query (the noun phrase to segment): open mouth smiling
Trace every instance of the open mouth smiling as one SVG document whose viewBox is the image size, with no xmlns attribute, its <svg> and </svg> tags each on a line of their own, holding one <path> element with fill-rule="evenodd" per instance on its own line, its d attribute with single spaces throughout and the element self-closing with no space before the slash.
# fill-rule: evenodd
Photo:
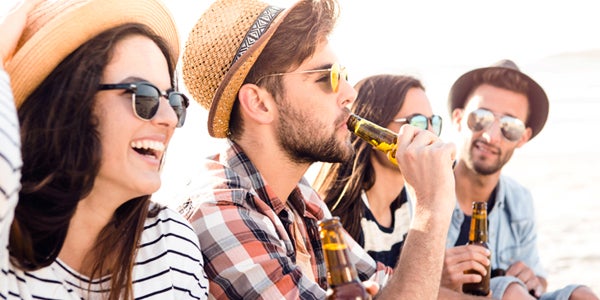
<svg viewBox="0 0 600 300">
<path fill-rule="evenodd" d="M 140 140 L 131 142 L 131 146 L 133 150 L 142 155 L 147 156 L 151 156 L 156 159 L 160 159 L 164 152 L 166 145 L 162 142 L 151 140 Z"/>
</svg>

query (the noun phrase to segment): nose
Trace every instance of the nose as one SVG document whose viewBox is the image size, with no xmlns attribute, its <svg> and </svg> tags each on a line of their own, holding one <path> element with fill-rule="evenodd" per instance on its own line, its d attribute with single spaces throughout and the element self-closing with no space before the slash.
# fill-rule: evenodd
<svg viewBox="0 0 600 300">
<path fill-rule="evenodd" d="M 340 92 L 341 101 L 340 105 L 343 107 L 349 106 L 353 104 L 353 103 L 356 99 L 358 94 L 357 92 L 351 84 L 344 78 L 340 78 L 340 88 L 339 92 Z"/>
<path fill-rule="evenodd" d="M 483 136 L 486 141 L 491 144 L 492 144 L 502 139 L 502 134 L 499 120 L 495 119 L 492 123 L 488 128 L 483 130 Z"/>
<path fill-rule="evenodd" d="M 155 124 L 162 126 L 172 127 L 175 128 L 178 121 L 176 113 L 170 105 L 169 101 L 165 96 L 161 97 L 159 107 L 157 113 L 151 121 Z"/>
</svg>

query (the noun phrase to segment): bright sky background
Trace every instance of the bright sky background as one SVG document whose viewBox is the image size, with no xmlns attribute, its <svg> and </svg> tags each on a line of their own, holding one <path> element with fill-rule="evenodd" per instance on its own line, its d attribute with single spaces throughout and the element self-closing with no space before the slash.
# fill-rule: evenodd
<svg viewBox="0 0 600 300">
<path fill-rule="evenodd" d="M 341 18 L 331 39 L 342 64 L 348 67 L 352 85 L 364 77 L 379 73 L 413 74 L 424 82 L 435 112 L 446 118 L 445 106 L 448 90 L 455 79 L 463 73 L 474 68 L 487 66 L 503 58 L 513 59 L 527 73 L 528 65 L 546 57 L 560 53 L 600 49 L 600 38 L 597 33 L 600 23 L 594 1 L 575 0 L 565 1 L 543 0 L 508 0 L 502 1 L 468 0 L 435 1 L 429 0 L 339 0 L 341 7 Z M 164 183 L 158 197 L 170 195 L 185 183 L 185 178 L 193 171 L 197 161 L 214 151 L 224 141 L 211 139 L 206 131 L 206 112 L 192 101 L 185 127 L 177 130 L 171 143 L 163 175 Z M 213 1 L 203 0 L 164 0 L 172 11 L 180 30 L 182 49 L 188 33 L 198 18 Z M 8 10 L 18 0 L 0 0 L 0 15 Z M 285 7 L 294 2 L 290 0 L 275 0 L 269 2 Z"/>
<path fill-rule="evenodd" d="M 341 63 L 349 68 L 351 84 L 364 77 L 379 73 L 413 74 L 424 82 L 435 112 L 446 118 L 446 99 L 448 91 L 454 80 L 463 73 L 474 68 L 487 66 L 503 58 L 513 59 L 527 74 L 527 65 L 549 56 L 561 53 L 600 49 L 600 38 L 596 33 L 600 26 L 600 20 L 592 1 L 565 1 L 519 0 L 497 1 L 475 0 L 434 1 L 422 0 L 339 0 L 341 7 L 341 16 L 332 38 L 333 44 Z M 190 108 L 186 125 L 178 131 L 171 143 L 164 171 L 164 185 L 157 195 L 158 199 L 171 197 L 185 182 L 186 176 L 194 173 L 196 162 L 215 151 L 224 141 L 209 138 L 206 129 L 206 112 L 194 103 Z M 189 31 L 202 13 L 213 1 L 169 0 L 168 4 L 172 9 L 182 36 L 182 48 Z M 269 2 L 286 8 L 295 1 L 277 0 Z M 448 133 L 448 126 L 443 135 Z"/>
</svg>

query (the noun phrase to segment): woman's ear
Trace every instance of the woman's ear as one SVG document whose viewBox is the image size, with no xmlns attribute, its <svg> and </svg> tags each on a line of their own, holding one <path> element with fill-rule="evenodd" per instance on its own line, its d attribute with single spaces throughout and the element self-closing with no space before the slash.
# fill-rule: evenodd
<svg viewBox="0 0 600 300">
<path fill-rule="evenodd" d="M 273 97 L 263 88 L 251 83 L 243 84 L 238 93 L 238 97 L 242 114 L 254 121 L 260 124 L 267 124 L 272 122 L 275 118 L 275 105 Z"/>
</svg>

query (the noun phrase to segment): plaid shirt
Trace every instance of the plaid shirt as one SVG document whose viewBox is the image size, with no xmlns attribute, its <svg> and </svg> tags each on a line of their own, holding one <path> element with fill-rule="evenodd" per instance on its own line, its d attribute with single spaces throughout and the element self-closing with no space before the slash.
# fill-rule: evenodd
<svg viewBox="0 0 600 300">
<path fill-rule="evenodd" d="M 201 173 L 189 183 L 185 201 L 178 209 L 192 224 L 198 236 L 205 262 L 205 269 L 210 281 L 209 295 L 214 298 L 251 299 L 324 299 L 327 287 L 326 271 L 317 224 L 318 220 L 332 215 L 313 188 L 302 178 L 287 200 L 302 217 L 294 220 L 294 215 L 285 202 L 278 198 L 239 146 L 230 141 L 230 147 L 223 152 L 208 159 Z M 362 281 L 370 278 L 384 285 L 392 270 L 375 261 L 346 233 L 346 240 L 350 247 L 351 259 L 355 264 Z M 300 231 L 308 251 L 315 278 L 308 278 L 295 263 L 296 253 L 291 224 L 295 221 Z"/>
</svg>

